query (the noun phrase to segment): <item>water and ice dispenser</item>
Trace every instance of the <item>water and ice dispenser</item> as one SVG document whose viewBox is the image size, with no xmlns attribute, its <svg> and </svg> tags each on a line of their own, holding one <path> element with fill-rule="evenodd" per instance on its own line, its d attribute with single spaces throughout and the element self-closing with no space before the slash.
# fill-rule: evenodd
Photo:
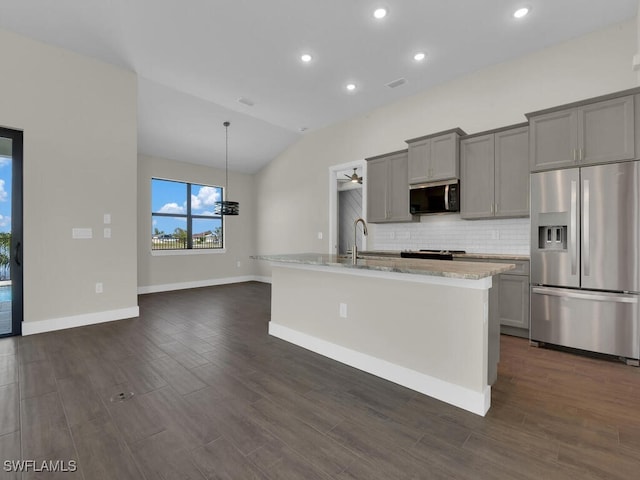
<svg viewBox="0 0 640 480">
<path fill-rule="evenodd" d="M 545 250 L 567 250 L 567 231 L 568 233 L 567 225 L 546 225 L 544 226 L 539 226 L 538 231 L 538 248 Z"/>
</svg>

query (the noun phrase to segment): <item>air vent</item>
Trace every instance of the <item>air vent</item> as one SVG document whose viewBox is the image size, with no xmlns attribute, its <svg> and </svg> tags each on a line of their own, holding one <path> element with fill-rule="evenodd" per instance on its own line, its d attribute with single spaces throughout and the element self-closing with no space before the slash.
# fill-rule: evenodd
<svg viewBox="0 0 640 480">
<path fill-rule="evenodd" d="M 238 102 L 247 106 L 251 106 L 250 107 L 254 106 L 255 103 L 251 100 L 245 97 L 241 97 L 237 99 Z"/>
<path fill-rule="evenodd" d="M 403 78 L 398 78 L 400 79 L 395 80 L 392 82 L 387 83 L 385 86 L 391 88 L 395 88 L 401 86 L 399 85 L 403 85 L 408 82 Z"/>
<path fill-rule="evenodd" d="M 395 88 L 405 84 L 406 83 L 407 83 L 406 79 L 402 78 L 400 78 L 393 81 L 385 85 L 390 88 Z"/>
</svg>

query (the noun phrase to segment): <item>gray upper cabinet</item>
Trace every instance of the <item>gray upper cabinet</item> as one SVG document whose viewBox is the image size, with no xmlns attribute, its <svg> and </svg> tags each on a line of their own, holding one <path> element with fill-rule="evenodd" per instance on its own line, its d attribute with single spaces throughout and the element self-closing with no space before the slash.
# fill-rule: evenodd
<svg viewBox="0 0 640 480">
<path fill-rule="evenodd" d="M 414 184 L 459 178 L 459 137 L 465 133 L 461 129 L 456 129 L 410 140 L 407 140 L 409 160 L 408 175 L 409 184 Z"/>
<path fill-rule="evenodd" d="M 524 217 L 529 216 L 529 128 L 525 126 L 495 133 L 495 217 Z"/>
<path fill-rule="evenodd" d="M 461 140 L 461 217 L 468 219 L 494 217 L 494 184 L 495 180 L 494 169 L 494 135 L 490 134 Z"/>
<path fill-rule="evenodd" d="M 367 222 L 372 223 L 399 222 L 413 221 L 413 217 L 409 212 L 409 187 L 407 182 L 408 174 L 408 158 L 407 149 L 399 152 L 392 153 L 367 159 Z"/>
<path fill-rule="evenodd" d="M 530 115 L 530 171 L 537 171 L 581 165 L 627 160 L 635 158 L 635 120 L 634 95 L 620 97 L 552 112 Z"/>
<path fill-rule="evenodd" d="M 463 139 L 461 140 L 461 218 L 474 219 L 501 217 L 525 217 L 529 215 L 529 166 L 528 162 L 529 136 L 527 125 Z"/>
<path fill-rule="evenodd" d="M 385 222 L 387 217 L 387 198 L 388 166 L 388 162 L 386 158 L 378 158 L 373 160 L 369 160 L 367 164 L 367 178 L 366 182 L 367 190 L 367 221 L 370 223 Z"/>
</svg>

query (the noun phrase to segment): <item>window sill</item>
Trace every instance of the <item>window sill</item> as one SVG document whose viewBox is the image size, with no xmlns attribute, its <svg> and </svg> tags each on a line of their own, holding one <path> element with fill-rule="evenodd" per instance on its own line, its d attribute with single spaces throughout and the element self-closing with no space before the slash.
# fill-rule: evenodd
<svg viewBox="0 0 640 480">
<path fill-rule="evenodd" d="M 151 250 L 151 256 L 170 256 L 191 255 L 214 254 L 221 254 L 226 253 L 226 249 L 193 249 L 159 250 Z"/>
</svg>

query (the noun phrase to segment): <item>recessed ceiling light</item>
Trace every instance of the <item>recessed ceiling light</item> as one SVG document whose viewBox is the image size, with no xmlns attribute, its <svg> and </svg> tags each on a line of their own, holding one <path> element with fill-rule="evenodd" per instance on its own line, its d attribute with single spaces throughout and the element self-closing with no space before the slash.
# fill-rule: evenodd
<svg viewBox="0 0 640 480">
<path fill-rule="evenodd" d="M 307 53 L 303 54 L 302 54 L 300 58 L 301 60 L 302 61 L 306 63 L 310 62 L 312 60 L 312 56 L 309 54 L 305 54 Z"/>
<path fill-rule="evenodd" d="M 517 19 L 525 17 L 530 11 L 531 10 L 527 7 L 522 7 L 515 11 L 513 15 Z"/>
<path fill-rule="evenodd" d="M 387 14 L 387 10 L 384 8 L 379 8 L 375 10 L 373 15 L 376 19 L 380 19 L 384 18 Z"/>
<path fill-rule="evenodd" d="M 354 83 L 348 83 L 345 88 L 349 91 L 351 92 L 355 91 L 357 87 L 356 86 Z"/>
<path fill-rule="evenodd" d="M 415 61 L 420 61 L 424 60 L 426 56 L 425 53 L 421 52 L 419 52 L 415 54 L 413 58 L 414 58 Z"/>
</svg>

